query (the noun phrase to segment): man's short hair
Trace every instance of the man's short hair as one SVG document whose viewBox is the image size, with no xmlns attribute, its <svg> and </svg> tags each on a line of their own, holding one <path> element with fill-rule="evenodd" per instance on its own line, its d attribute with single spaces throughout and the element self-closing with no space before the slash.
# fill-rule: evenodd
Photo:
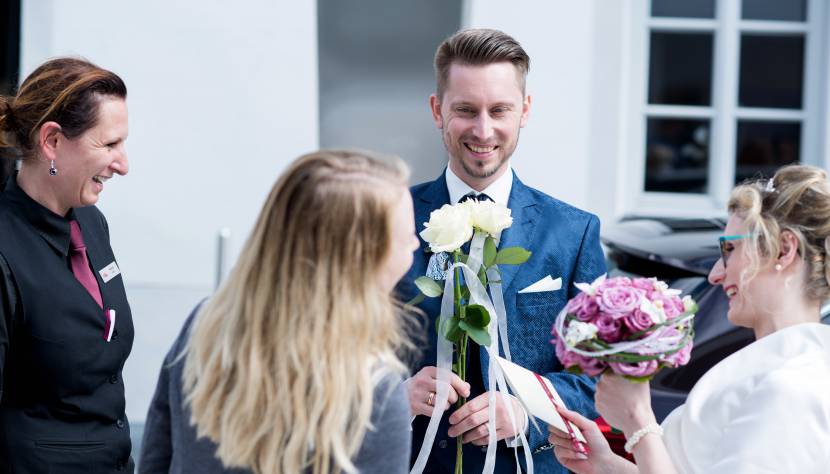
<svg viewBox="0 0 830 474">
<path fill-rule="evenodd" d="M 485 65 L 503 62 L 510 62 L 515 66 L 520 76 L 520 83 L 523 94 L 525 90 L 525 79 L 529 68 L 530 58 L 520 44 L 513 38 L 502 31 L 491 29 L 465 29 L 456 33 L 441 43 L 436 52 L 434 61 L 437 83 L 437 98 L 441 99 L 447 86 L 450 66 L 454 64 L 473 65 Z"/>
</svg>

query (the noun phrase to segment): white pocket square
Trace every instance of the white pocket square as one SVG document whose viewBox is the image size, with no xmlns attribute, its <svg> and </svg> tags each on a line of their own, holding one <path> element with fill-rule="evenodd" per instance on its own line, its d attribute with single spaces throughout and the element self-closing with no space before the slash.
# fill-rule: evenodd
<svg viewBox="0 0 830 474">
<path fill-rule="evenodd" d="M 561 289 L 562 283 L 561 277 L 554 279 L 549 275 L 534 283 L 519 291 L 518 293 L 531 293 L 538 292 L 553 291 Z"/>
</svg>

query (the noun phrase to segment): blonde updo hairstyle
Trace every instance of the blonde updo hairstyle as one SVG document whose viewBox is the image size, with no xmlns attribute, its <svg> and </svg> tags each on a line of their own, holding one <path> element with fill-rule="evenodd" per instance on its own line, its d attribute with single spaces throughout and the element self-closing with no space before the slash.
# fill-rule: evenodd
<svg viewBox="0 0 830 474">
<path fill-rule="evenodd" d="M 743 218 L 752 245 L 743 245 L 742 250 L 751 262 L 740 276 L 741 285 L 745 285 L 756 276 L 762 267 L 772 263 L 781 253 L 781 234 L 787 230 L 794 235 L 798 243 L 798 253 L 805 264 L 805 292 L 809 299 L 822 301 L 830 298 L 830 262 L 827 256 L 830 251 L 830 186 L 827 174 L 823 169 L 806 165 L 789 165 L 778 170 L 770 180 L 757 180 L 739 185 L 732 191 L 728 204 L 728 213 Z"/>
</svg>

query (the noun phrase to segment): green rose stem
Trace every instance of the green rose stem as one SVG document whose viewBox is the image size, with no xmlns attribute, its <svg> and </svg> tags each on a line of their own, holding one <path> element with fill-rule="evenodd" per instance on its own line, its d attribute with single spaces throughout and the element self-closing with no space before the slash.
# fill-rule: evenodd
<svg viewBox="0 0 830 474">
<path fill-rule="evenodd" d="M 455 371 L 462 380 L 466 382 L 466 361 L 468 336 L 465 330 L 462 337 L 458 343 L 454 343 L 457 354 Z M 462 304 L 461 287 L 461 269 L 457 267 L 454 271 L 454 301 L 455 311 L 462 321 L 465 317 L 465 308 Z M 462 436 L 457 436 L 456 439 L 457 444 L 455 474 L 463 474 L 462 466 L 463 456 L 463 447 Z M 460 396 L 456 403 L 456 410 L 466 403 L 466 398 Z M 457 250 L 453 255 L 455 264 L 461 262 L 461 253 Z"/>
</svg>

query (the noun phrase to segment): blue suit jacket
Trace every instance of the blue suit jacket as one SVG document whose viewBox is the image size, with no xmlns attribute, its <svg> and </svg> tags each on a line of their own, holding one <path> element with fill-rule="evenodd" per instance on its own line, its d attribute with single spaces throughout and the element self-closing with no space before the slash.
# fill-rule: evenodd
<svg viewBox="0 0 830 474">
<path fill-rule="evenodd" d="M 550 341 L 554 320 L 567 301 L 578 292 L 573 282 L 590 282 L 607 270 L 599 241 L 599 221 L 597 217 L 562 202 L 524 184 L 514 175 L 508 206 L 512 211 L 513 225 L 502 234 L 500 248 L 520 246 L 532 252 L 530 260 L 519 266 L 505 265 L 501 266 L 510 347 L 513 362 L 549 378 L 568 407 L 592 419 L 598 416 L 593 406 L 594 380 L 588 377 L 564 373 Z M 444 172 L 438 179 L 411 188 L 415 211 L 416 228 L 419 233 L 432 211 L 450 202 Z M 420 358 L 411 368 L 413 374 L 422 368 L 436 364 L 435 321 L 440 312 L 440 298 L 428 298 L 418 306 L 427 314 L 421 337 L 427 341 Z M 540 422 L 541 434 L 530 424 L 528 439 L 533 455 L 535 473 L 567 472 L 556 460 L 547 442 L 547 426 Z M 455 440 L 447 436 L 447 419 L 445 415 L 436 437 L 426 472 L 453 472 L 455 460 Z M 406 302 L 418 293 L 412 281 L 425 273 L 430 255 L 427 244 L 421 239 L 421 248 L 415 252 L 413 265 L 398 287 L 399 295 Z M 481 473 L 486 449 L 465 444 L 464 459 L 465 472 Z M 562 289 L 558 291 L 518 294 L 520 290 L 547 276 L 562 279 Z M 500 441 L 495 472 L 515 473 L 514 451 Z M 413 426 L 413 461 L 418 455 L 428 421 L 428 417 L 418 416 Z M 482 348 L 481 359 L 484 387 L 488 386 L 488 360 Z"/>
</svg>

